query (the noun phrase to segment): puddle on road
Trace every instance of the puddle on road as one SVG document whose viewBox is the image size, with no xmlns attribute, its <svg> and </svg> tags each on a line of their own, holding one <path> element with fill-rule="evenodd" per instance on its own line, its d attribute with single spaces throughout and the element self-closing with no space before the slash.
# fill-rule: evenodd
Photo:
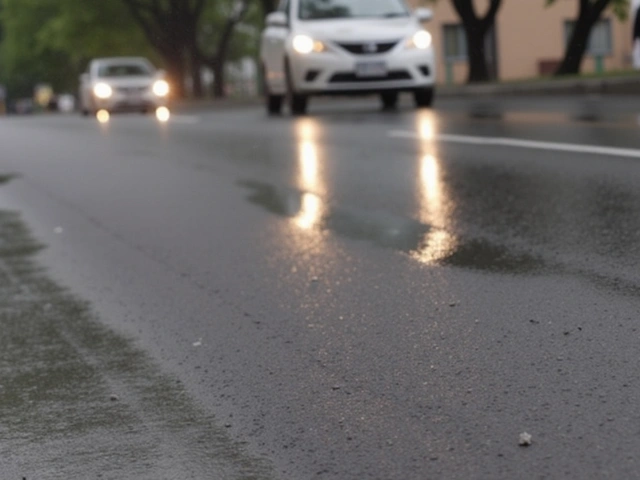
<svg viewBox="0 0 640 480">
<path fill-rule="evenodd" d="M 327 231 L 355 240 L 368 241 L 380 247 L 389 248 L 405 253 L 419 260 L 429 234 L 436 229 L 430 226 L 410 218 L 336 207 L 324 206 L 320 217 L 312 224 L 318 232 Z M 468 240 L 457 238 L 454 246 L 439 257 L 434 263 L 472 269 L 505 273 L 533 273 L 543 269 L 545 265 L 541 259 L 525 253 L 515 253 L 504 246 L 493 244 L 487 240 L 477 239 Z M 269 184 L 253 181 L 243 181 L 238 184 L 250 192 L 248 200 L 270 212 L 280 216 L 295 219 L 303 208 L 305 196 L 311 195 L 295 189 L 279 188 Z"/>
<path fill-rule="evenodd" d="M 545 265 L 541 259 L 524 253 L 512 253 L 506 247 L 492 244 L 486 240 L 478 239 L 474 239 L 465 243 L 461 243 L 450 255 L 443 259 L 443 263 L 448 265 L 496 272 L 509 273 L 534 273 L 541 270 Z"/>
<path fill-rule="evenodd" d="M 242 444 L 232 440 L 225 429 L 215 419 L 192 404 L 178 382 L 162 374 L 132 343 L 104 327 L 93 317 L 89 306 L 50 280 L 36 262 L 34 256 L 41 248 L 31 236 L 17 213 L 0 211 L 0 475 L 7 479 L 134 479 L 138 480 L 227 478 L 242 479 L 267 479 L 273 477 L 270 464 L 265 460 L 248 455 Z"/>
<path fill-rule="evenodd" d="M 5 175 L 0 175 L 0 185 L 5 184 L 18 177 L 17 175 L 11 174 L 3 174 Z"/>
</svg>

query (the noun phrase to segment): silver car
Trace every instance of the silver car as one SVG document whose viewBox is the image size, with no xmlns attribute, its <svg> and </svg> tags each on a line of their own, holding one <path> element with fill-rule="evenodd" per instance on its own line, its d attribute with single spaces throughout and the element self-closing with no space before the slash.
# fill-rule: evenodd
<svg viewBox="0 0 640 480">
<path fill-rule="evenodd" d="M 279 114 L 284 100 L 292 114 L 305 114 L 308 98 L 314 95 L 379 94 L 385 108 L 395 108 L 399 92 L 412 92 L 417 107 L 430 107 L 433 99 L 435 79 L 435 58 L 431 34 L 421 25 L 432 17 L 431 10 L 423 8 L 411 11 L 403 0 L 282 0 L 278 10 L 267 16 L 266 25 L 261 38 L 260 57 L 263 74 L 267 109 L 270 114 Z"/>
<path fill-rule="evenodd" d="M 93 59 L 89 64 L 87 72 L 81 75 L 79 91 L 79 108 L 83 115 L 94 114 L 102 109 L 108 112 L 127 111 L 137 111 L 145 113 L 166 105 L 170 90 L 168 82 L 164 78 L 164 72 L 155 68 L 151 62 L 145 58 L 139 57 L 113 57 Z"/>
</svg>

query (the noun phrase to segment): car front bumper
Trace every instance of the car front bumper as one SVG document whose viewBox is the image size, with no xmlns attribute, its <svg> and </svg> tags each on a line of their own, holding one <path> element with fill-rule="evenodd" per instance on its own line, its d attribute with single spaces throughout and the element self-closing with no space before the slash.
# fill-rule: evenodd
<svg viewBox="0 0 640 480">
<path fill-rule="evenodd" d="M 432 49 L 426 50 L 410 50 L 402 48 L 387 54 L 375 55 L 354 55 L 341 52 L 327 52 L 304 55 L 291 53 L 289 63 L 292 80 L 296 92 L 303 94 L 352 94 L 392 90 L 414 90 L 433 86 L 435 82 L 435 63 Z"/>
<path fill-rule="evenodd" d="M 141 111 L 155 109 L 159 107 L 168 105 L 166 97 L 159 97 L 150 92 L 123 92 L 114 89 L 113 93 L 110 98 L 101 99 L 94 96 L 93 102 L 97 111 L 103 109 L 112 112 L 123 111 Z"/>
</svg>

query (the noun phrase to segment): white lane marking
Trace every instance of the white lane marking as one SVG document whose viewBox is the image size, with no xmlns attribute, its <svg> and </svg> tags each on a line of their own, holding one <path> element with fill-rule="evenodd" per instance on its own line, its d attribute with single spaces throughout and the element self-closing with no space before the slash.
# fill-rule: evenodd
<svg viewBox="0 0 640 480">
<path fill-rule="evenodd" d="M 486 146 L 499 146 L 542 150 L 592 154 L 632 158 L 640 158 L 640 150 L 636 149 L 597 146 L 593 145 L 570 144 L 497 137 L 481 137 L 450 134 L 437 134 L 432 137 L 433 140 L 452 143 Z M 416 132 L 397 130 L 387 132 L 389 137 L 418 139 L 421 136 Z"/>
</svg>

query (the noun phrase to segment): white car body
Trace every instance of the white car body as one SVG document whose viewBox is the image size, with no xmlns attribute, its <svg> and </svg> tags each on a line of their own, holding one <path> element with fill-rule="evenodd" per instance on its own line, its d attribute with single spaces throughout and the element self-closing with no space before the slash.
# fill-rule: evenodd
<svg viewBox="0 0 640 480">
<path fill-rule="evenodd" d="M 146 112 L 166 105 L 169 92 L 169 85 L 164 79 L 164 72 L 155 68 L 150 61 L 142 57 L 112 57 L 94 59 L 89 64 L 87 72 L 81 75 L 79 91 L 79 108 L 83 114 L 95 113 L 100 110 L 105 110 L 109 112 L 124 111 L 135 111 Z"/>
<path fill-rule="evenodd" d="M 280 113 L 282 100 L 286 99 L 293 114 L 300 114 L 306 111 L 307 97 L 315 95 L 380 93 L 385 107 L 395 107 L 398 92 L 414 91 L 417 106 L 431 106 L 435 81 L 435 61 L 431 37 L 421 24 L 431 17 L 431 10 L 421 8 L 412 13 L 402 0 L 282 0 L 278 10 L 268 15 L 266 27 L 261 36 L 260 54 L 268 112 Z M 420 46 L 416 46 L 414 38 L 418 39 Z"/>
</svg>

